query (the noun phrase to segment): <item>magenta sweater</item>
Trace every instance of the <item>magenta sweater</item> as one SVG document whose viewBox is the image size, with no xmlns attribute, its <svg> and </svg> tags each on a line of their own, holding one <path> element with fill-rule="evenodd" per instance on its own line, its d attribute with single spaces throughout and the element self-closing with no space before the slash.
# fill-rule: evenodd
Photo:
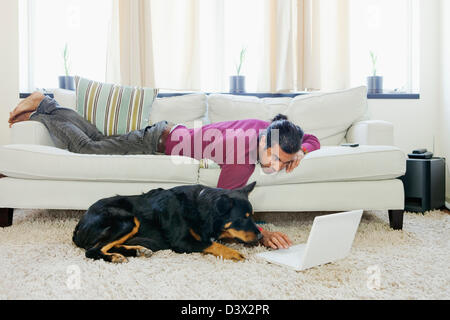
<svg viewBox="0 0 450 320">
<path fill-rule="evenodd" d="M 221 172 L 219 178 L 217 188 L 233 189 L 242 187 L 246 185 L 249 178 L 253 172 L 257 161 L 258 139 L 260 131 L 266 129 L 271 123 L 255 119 L 242 120 L 219 122 L 207 125 L 200 128 L 188 129 L 184 126 L 177 126 L 169 135 L 166 141 L 165 155 L 179 155 L 186 156 L 197 159 L 210 159 L 217 163 L 221 168 Z M 316 150 L 320 148 L 320 142 L 316 137 L 310 134 L 304 134 L 302 148 L 309 152 Z"/>
</svg>

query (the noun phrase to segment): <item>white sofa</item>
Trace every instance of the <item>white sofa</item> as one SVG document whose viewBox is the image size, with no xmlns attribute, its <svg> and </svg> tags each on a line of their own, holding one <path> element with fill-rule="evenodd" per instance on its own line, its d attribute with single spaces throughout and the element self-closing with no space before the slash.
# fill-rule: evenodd
<svg viewBox="0 0 450 320">
<path fill-rule="evenodd" d="M 271 119 L 276 113 L 283 113 L 309 133 L 316 135 L 321 143 L 321 149 L 307 154 L 299 166 L 290 174 L 282 172 L 276 175 L 264 175 L 258 167 L 248 182 L 257 181 L 257 186 L 250 196 L 255 212 L 296 211 L 343 211 L 356 209 L 389 211 L 390 223 L 394 229 L 402 229 L 404 202 L 403 183 L 397 178 L 403 175 L 406 169 L 406 158 L 404 153 L 393 145 L 393 125 L 385 121 L 371 120 L 367 112 L 366 87 L 359 87 L 341 91 L 309 94 L 290 98 L 268 98 L 260 99 L 255 97 L 197 93 L 175 97 L 157 98 L 153 104 L 149 122 L 153 123 L 162 120 L 185 124 L 190 127 L 204 123 L 247 118 Z M 138 194 L 157 187 L 169 188 L 177 185 L 202 184 L 215 187 L 221 170 L 215 165 L 204 165 L 211 162 L 179 157 L 173 160 L 170 156 L 150 155 L 93 155 L 75 154 L 56 146 L 44 125 L 34 120 L 13 124 L 11 144 L 0 146 L 0 215 L 0 224 L 9 225 L 12 221 L 13 208 L 75 209 L 84 210 L 100 198 L 113 196 L 117 194 L 126 195 Z M 75 108 L 75 93 L 57 90 L 54 98 L 63 106 Z M 360 143 L 359 147 L 353 148 L 339 146 L 346 142 Z"/>
</svg>

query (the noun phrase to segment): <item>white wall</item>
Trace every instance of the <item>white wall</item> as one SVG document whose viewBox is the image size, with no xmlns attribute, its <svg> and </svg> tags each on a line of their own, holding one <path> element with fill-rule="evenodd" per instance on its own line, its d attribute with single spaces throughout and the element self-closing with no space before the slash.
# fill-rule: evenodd
<svg viewBox="0 0 450 320">
<path fill-rule="evenodd" d="M 450 0 L 441 0 L 441 108 L 439 113 L 440 123 L 440 151 L 442 156 L 446 157 L 446 197 L 446 201 L 450 204 L 450 20 Z"/>
<path fill-rule="evenodd" d="M 1 76 L 0 85 L 0 144 L 8 144 L 10 135 L 9 128 L 7 121 L 9 117 L 9 112 L 17 103 L 19 99 L 19 75 L 18 52 L 19 35 L 18 34 L 18 0 L 2 0 L 0 6 L 0 37 L 1 41 L 0 54 L 0 72 Z"/>
</svg>

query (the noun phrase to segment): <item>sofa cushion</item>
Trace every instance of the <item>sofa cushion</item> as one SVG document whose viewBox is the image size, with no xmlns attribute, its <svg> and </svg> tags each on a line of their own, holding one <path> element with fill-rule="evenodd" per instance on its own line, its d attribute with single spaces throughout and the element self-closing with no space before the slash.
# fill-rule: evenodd
<svg viewBox="0 0 450 320">
<path fill-rule="evenodd" d="M 76 111 L 76 95 L 75 91 L 57 88 L 50 90 L 53 94 L 54 95 L 54 99 L 58 102 L 58 104 L 64 107 L 72 109 Z"/>
<path fill-rule="evenodd" d="M 184 125 L 189 128 L 193 128 L 196 121 L 201 125 L 205 124 L 206 120 L 205 116 L 207 108 L 206 97 L 205 93 L 195 93 L 186 95 L 163 98 L 158 98 L 154 101 L 150 115 L 150 125 L 163 120 L 170 121 L 177 124 L 179 123 Z"/>
<path fill-rule="evenodd" d="M 169 121 L 182 124 L 189 128 L 193 128 L 196 121 L 202 125 L 210 122 L 206 115 L 207 111 L 207 107 L 206 94 L 202 92 L 188 94 L 178 96 L 158 98 L 158 97 L 154 100 L 150 110 L 150 115 L 148 121 L 150 125 L 163 120 Z M 75 91 L 60 89 L 54 89 L 50 92 L 54 93 L 54 98 L 61 106 L 70 108 L 76 110 L 76 95 Z"/>
<path fill-rule="evenodd" d="M 299 125 L 306 132 L 315 135 L 320 141 L 322 146 L 333 145 L 340 145 L 344 140 L 348 129 L 356 122 L 367 118 L 367 91 L 366 87 L 358 87 L 340 91 L 315 93 L 298 96 L 292 99 L 286 114 L 290 120 Z"/>
<path fill-rule="evenodd" d="M 148 88 L 142 88 L 104 83 L 94 81 L 75 76 L 76 94 L 76 110 L 81 115 L 96 126 L 99 131 L 106 135 L 124 134 L 134 130 L 138 130 L 144 128 L 148 125 L 151 108 L 154 101 L 158 93 L 158 89 Z"/>
<path fill-rule="evenodd" d="M 208 116 L 212 123 L 225 121 L 249 119 L 253 118 L 265 121 L 270 121 L 276 115 L 279 113 L 285 114 L 287 111 L 292 98 L 261 98 L 250 96 L 244 96 L 224 94 L 212 94 L 208 96 Z"/>
<path fill-rule="evenodd" d="M 307 154 L 300 164 L 293 172 L 289 173 L 283 171 L 273 175 L 267 175 L 263 173 L 258 164 L 248 183 L 256 181 L 258 186 L 265 185 L 273 185 L 303 183 L 320 182 L 347 181 L 360 181 L 383 180 L 396 178 L 403 175 L 406 169 L 406 158 L 404 153 L 398 148 L 389 146 L 360 146 L 356 148 L 333 146 L 327 146 Z M 211 186 L 216 186 L 221 169 L 199 169 L 199 183 Z"/>
<path fill-rule="evenodd" d="M 319 92 L 296 96 L 295 98 L 262 98 L 235 95 L 213 94 L 208 97 L 208 114 L 211 122 L 215 122 L 253 118 L 269 121 L 278 113 L 286 114 L 289 120 L 300 126 L 307 133 L 313 134 L 318 137 L 322 145 L 338 145 L 345 141 L 345 135 L 353 123 L 367 118 L 367 92 L 366 87 L 356 87 L 351 89 L 329 92 Z"/>
<path fill-rule="evenodd" d="M 197 183 L 199 161 L 184 157 L 170 157 L 162 155 L 92 155 L 73 153 L 66 150 L 48 146 L 15 144 L 0 146 L 0 173 L 10 177 L 34 179 L 59 180 L 106 181 L 147 182 L 190 183 Z"/>
</svg>

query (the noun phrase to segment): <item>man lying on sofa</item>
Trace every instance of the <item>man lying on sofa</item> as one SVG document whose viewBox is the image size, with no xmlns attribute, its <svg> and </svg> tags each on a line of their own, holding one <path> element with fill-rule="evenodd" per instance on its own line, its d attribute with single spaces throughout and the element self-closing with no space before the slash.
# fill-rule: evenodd
<svg viewBox="0 0 450 320">
<path fill-rule="evenodd" d="M 253 119 L 219 122 L 191 129 L 165 121 L 158 122 L 151 126 L 121 135 L 106 136 L 74 110 L 62 107 L 53 99 L 46 97 L 41 92 L 35 92 L 21 102 L 10 114 L 9 122 L 11 127 L 14 123 L 28 120 L 39 121 L 46 126 L 53 139 L 57 140 L 71 152 L 87 154 L 160 154 L 185 156 L 197 159 L 210 159 L 219 164 L 221 169 L 217 187 L 229 189 L 244 187 L 255 169 L 255 164 L 259 163 L 265 174 L 272 174 L 285 169 L 287 173 L 292 172 L 299 164 L 305 154 L 320 148 L 320 142 L 315 136 L 303 133 L 302 129 L 288 120 L 285 115 L 278 115 L 270 122 Z M 261 244 L 274 249 L 289 247 L 293 243 L 284 233 L 267 231 L 261 228 L 262 237 Z"/>
</svg>

